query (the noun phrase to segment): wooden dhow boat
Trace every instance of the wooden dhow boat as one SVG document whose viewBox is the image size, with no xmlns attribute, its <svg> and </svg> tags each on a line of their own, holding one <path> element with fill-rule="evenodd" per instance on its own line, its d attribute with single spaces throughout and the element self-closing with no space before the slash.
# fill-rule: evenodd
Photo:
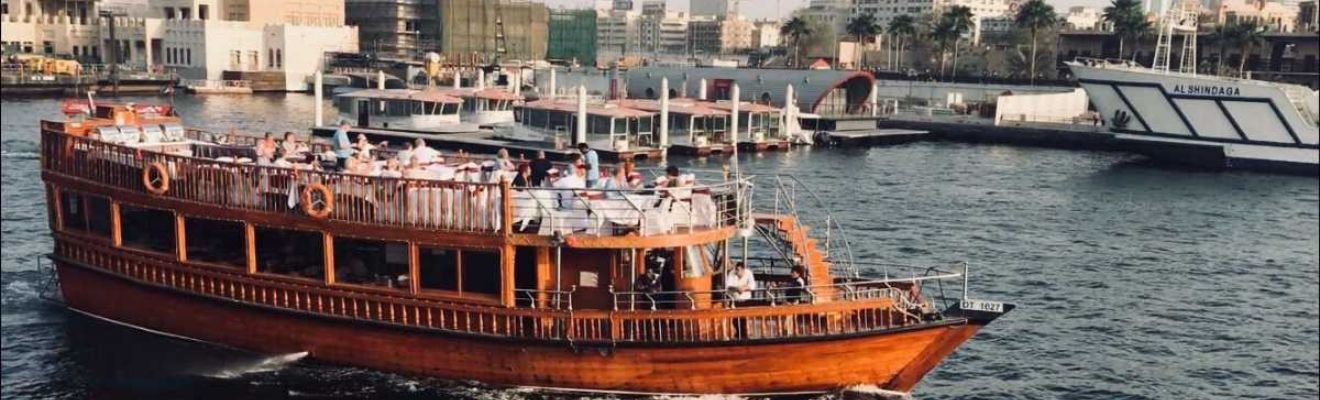
<svg viewBox="0 0 1320 400">
<path fill-rule="evenodd" d="M 253 150 L 248 146 L 207 142 L 203 131 L 184 128 L 179 119 L 140 108 L 98 105 L 90 119 L 41 122 L 41 162 L 55 249 L 51 255 L 63 301 L 71 310 L 149 330 L 266 353 L 307 352 L 313 359 L 396 372 L 505 385 L 623 393 L 770 394 L 827 392 L 863 384 L 906 393 L 957 347 L 1014 305 L 967 298 L 967 264 L 904 268 L 853 261 L 842 227 L 822 209 L 799 211 L 812 192 L 789 176 L 731 177 L 722 172 L 681 174 L 660 187 L 605 189 L 517 187 L 500 178 L 429 180 L 332 173 L 298 165 L 288 167 L 241 162 Z M 738 262 L 750 267 L 755 283 L 736 271 Z M 824 235 L 820 241 L 807 236 L 807 226 Z"/>
</svg>

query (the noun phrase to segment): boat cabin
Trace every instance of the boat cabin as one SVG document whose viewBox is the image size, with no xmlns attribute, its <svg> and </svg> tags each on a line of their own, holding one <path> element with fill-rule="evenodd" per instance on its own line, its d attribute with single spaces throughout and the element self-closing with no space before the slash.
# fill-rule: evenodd
<svg viewBox="0 0 1320 400">
<path fill-rule="evenodd" d="M 782 125 L 783 113 L 780 108 L 762 104 L 747 102 L 741 102 L 739 108 L 737 136 L 734 140 L 739 143 L 750 143 L 757 144 L 772 141 L 783 141 L 787 140 L 786 132 Z M 733 105 L 731 101 L 717 101 L 709 104 L 711 108 L 731 113 Z"/>
<path fill-rule="evenodd" d="M 711 107 L 711 103 L 687 99 L 674 99 L 669 102 L 669 127 L 671 140 L 674 144 L 703 147 L 733 143 L 728 134 L 728 127 L 729 111 Z M 654 100 L 626 100 L 627 107 L 649 112 L 659 113 L 661 109 L 659 102 Z M 686 135 L 674 135 L 673 132 L 686 132 Z"/>
<path fill-rule="evenodd" d="M 335 99 L 336 106 L 340 111 L 341 118 L 354 122 L 356 126 L 367 128 L 396 129 L 424 131 L 448 130 L 461 122 L 460 109 L 465 100 L 434 90 L 392 89 L 364 89 L 337 95 Z"/>
<path fill-rule="evenodd" d="M 509 92 L 500 88 L 488 88 L 484 89 L 470 88 L 460 88 L 456 89 L 443 89 L 442 93 L 463 99 L 461 115 L 462 121 L 476 124 L 483 127 L 501 124 L 510 124 L 515 122 L 514 113 L 514 107 L 523 101 L 523 97 Z"/>
<path fill-rule="evenodd" d="M 518 112 L 519 124 L 553 136 L 565 143 L 576 143 L 583 139 L 594 148 L 609 149 L 622 152 L 640 148 L 653 147 L 656 143 L 656 120 L 658 113 L 627 107 L 618 102 L 603 102 L 589 103 L 586 107 L 585 138 L 575 138 L 578 105 L 574 100 L 541 100 L 524 104 Z"/>
</svg>

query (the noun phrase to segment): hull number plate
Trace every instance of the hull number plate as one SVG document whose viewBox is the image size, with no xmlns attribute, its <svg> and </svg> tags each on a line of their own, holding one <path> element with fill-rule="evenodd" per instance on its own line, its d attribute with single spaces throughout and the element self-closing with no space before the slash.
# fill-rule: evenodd
<svg viewBox="0 0 1320 400">
<path fill-rule="evenodd" d="M 1004 304 L 1001 302 L 994 302 L 990 301 L 965 299 L 960 302 L 960 308 L 969 311 L 976 311 L 994 313 L 1004 313 Z"/>
</svg>

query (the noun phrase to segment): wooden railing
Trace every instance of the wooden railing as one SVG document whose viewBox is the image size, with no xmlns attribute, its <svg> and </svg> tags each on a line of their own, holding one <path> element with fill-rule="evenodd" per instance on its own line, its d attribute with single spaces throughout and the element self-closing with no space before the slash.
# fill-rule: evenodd
<svg viewBox="0 0 1320 400">
<path fill-rule="evenodd" d="M 465 334 L 571 343 L 705 343 L 751 340 L 776 340 L 858 334 L 919 325 L 923 322 L 906 317 L 891 298 L 873 298 L 829 303 L 729 309 L 638 311 L 508 308 L 361 292 L 310 281 L 303 283 L 273 276 L 182 265 L 165 257 L 59 237 L 54 257 L 67 268 L 70 262 L 118 275 L 138 282 L 241 303 L 320 315 Z"/>
<path fill-rule="evenodd" d="M 158 196 L 171 199 L 228 208 L 278 214 L 301 213 L 301 208 L 290 206 L 301 201 L 302 190 L 313 183 L 327 187 L 334 197 L 332 212 L 325 218 L 344 222 L 488 234 L 498 232 L 502 225 L 501 215 L 506 212 L 503 191 L 500 184 L 371 177 L 218 161 L 184 155 L 172 155 L 43 130 L 43 166 L 48 171 L 138 193 L 149 193 L 142 180 L 143 167 L 157 163 L 166 168 L 170 177 L 169 189 Z M 193 144 L 185 149 L 193 153 L 239 150 L 229 147 Z"/>
</svg>

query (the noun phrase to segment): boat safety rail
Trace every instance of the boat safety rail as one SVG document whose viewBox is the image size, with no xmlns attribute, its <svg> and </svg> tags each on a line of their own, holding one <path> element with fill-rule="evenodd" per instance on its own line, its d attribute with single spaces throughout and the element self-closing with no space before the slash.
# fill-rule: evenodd
<svg viewBox="0 0 1320 400">
<path fill-rule="evenodd" d="M 721 184 L 682 187 L 625 189 L 511 188 L 511 206 L 513 229 L 517 232 L 535 232 L 540 235 L 567 234 L 582 234 L 596 236 L 612 236 L 634 234 L 646 236 L 687 232 L 736 226 L 738 220 L 733 181 Z"/>
<path fill-rule="evenodd" d="M 771 191 L 772 198 L 768 199 L 764 193 L 749 205 L 750 213 L 795 216 L 797 225 L 807 227 L 815 231 L 814 235 L 821 238 L 825 259 L 837 276 L 856 276 L 858 272 L 854 259 L 847 230 L 833 214 L 829 206 L 815 191 L 795 176 L 783 174 L 753 176 L 750 180 L 759 192 Z M 811 238 L 806 229 L 797 229 L 783 233 L 793 236 L 780 238 L 786 242 L 804 244 Z M 810 271 L 811 266 L 803 265 Z"/>
<path fill-rule="evenodd" d="M 728 290 L 692 291 L 616 291 L 611 288 L 614 310 L 625 310 L 699 309 L 711 305 L 731 308 L 836 302 L 861 301 L 883 298 L 891 300 L 907 309 L 928 308 L 927 300 L 921 295 L 921 287 L 930 282 L 963 279 L 966 271 L 940 267 L 914 267 L 911 276 L 895 275 L 888 277 L 842 278 L 828 284 L 811 284 L 798 288 L 790 286 L 785 276 L 758 275 L 757 287 L 752 290 L 746 298 L 738 299 L 736 294 Z"/>
<path fill-rule="evenodd" d="M 47 170 L 128 191 L 199 204 L 280 214 L 295 214 L 346 222 L 424 229 L 495 234 L 504 226 L 507 184 L 373 177 L 241 163 L 217 159 L 205 159 L 191 156 L 195 149 L 209 149 L 210 145 L 181 145 L 170 149 L 152 148 L 148 150 L 50 132 L 43 132 L 43 161 Z M 169 183 L 148 188 L 147 181 Z M 169 154 L 150 150 L 174 151 Z M 162 172 L 143 171 L 148 168 Z"/>
<path fill-rule="evenodd" d="M 515 302 L 517 307 L 535 309 L 573 310 L 572 296 L 576 290 L 576 284 L 568 290 L 548 290 L 526 289 L 514 289 Z"/>
<path fill-rule="evenodd" d="M 366 291 L 311 280 L 247 273 L 240 268 L 183 266 L 167 256 L 118 250 L 107 246 L 72 241 L 69 237 L 57 238 L 54 259 L 68 268 L 97 269 L 139 282 L 238 303 L 390 325 L 483 336 L 539 340 L 567 343 L 638 343 L 731 342 L 753 339 L 784 339 L 822 337 L 880 331 L 923 323 L 928 320 L 908 311 L 906 306 L 882 295 L 848 301 L 806 303 L 776 307 L 724 307 L 717 304 L 707 309 L 611 310 L 573 310 L 571 306 L 535 308 L 459 303 L 409 295 L 405 290 L 393 295 L 382 289 Z M 556 294 L 570 301 L 573 290 Z"/>
</svg>

